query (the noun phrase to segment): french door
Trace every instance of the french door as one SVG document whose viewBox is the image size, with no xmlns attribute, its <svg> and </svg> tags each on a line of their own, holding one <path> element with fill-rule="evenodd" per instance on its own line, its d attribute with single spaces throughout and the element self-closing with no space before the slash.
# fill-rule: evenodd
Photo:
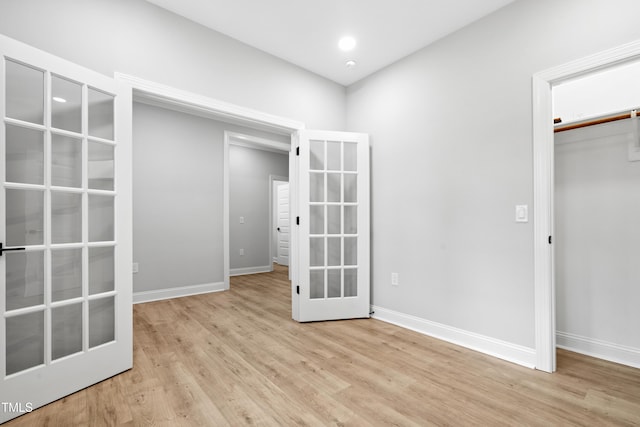
<svg viewBox="0 0 640 427">
<path fill-rule="evenodd" d="M 299 153 L 297 157 L 296 218 L 298 253 L 293 283 L 295 288 L 293 308 L 295 319 L 301 322 L 370 317 L 370 230 L 369 159 L 368 134 L 305 130 L 299 132 L 297 139 Z"/>
<path fill-rule="evenodd" d="M 8 420 L 130 368 L 132 364 L 132 336 L 129 220 L 130 204 L 130 181 L 123 166 L 128 164 L 129 142 L 116 139 L 115 106 L 118 93 L 114 80 L 0 35 L 0 244 L 0 367 L 0 423 Z"/>
</svg>

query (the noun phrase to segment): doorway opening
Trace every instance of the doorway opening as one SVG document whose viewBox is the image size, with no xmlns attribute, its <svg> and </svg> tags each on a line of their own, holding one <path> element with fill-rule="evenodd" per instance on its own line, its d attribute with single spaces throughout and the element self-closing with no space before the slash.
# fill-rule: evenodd
<svg viewBox="0 0 640 427">
<path fill-rule="evenodd" d="M 162 108 L 189 115 L 225 123 L 237 133 L 238 129 L 247 128 L 254 134 L 268 133 L 277 135 L 281 141 L 290 141 L 295 135 L 298 130 L 304 128 L 304 123 L 264 113 L 213 99 L 128 75 L 116 73 L 115 78 L 117 83 L 129 90 L 122 91 L 126 94 L 119 98 L 119 111 L 117 119 L 123 132 L 132 132 L 132 113 L 134 101 L 138 103 Z M 221 272 L 219 286 L 220 290 L 229 288 L 228 215 L 223 214 L 228 211 L 228 193 L 220 198 L 222 215 L 221 239 L 223 243 L 220 259 L 212 260 L 220 265 Z M 174 289 L 178 294 L 173 293 L 158 295 L 156 299 L 161 299 L 198 293 L 197 289 L 193 292 L 181 289 Z M 221 179 L 229 173 L 223 170 L 228 164 L 221 162 L 218 170 Z M 279 150 L 289 150 L 291 143 L 280 143 Z M 150 299 L 145 297 L 136 299 L 134 294 L 134 302 L 143 302 Z M 224 185 L 222 191 L 228 191 L 228 185 Z"/>
<path fill-rule="evenodd" d="M 534 165 L 534 273 L 536 368 L 548 372 L 554 372 L 556 368 L 556 304 L 554 230 L 554 145 L 552 89 L 562 83 L 611 67 L 640 59 L 640 41 L 637 41 L 535 74 L 533 78 L 533 143 Z"/>
<path fill-rule="evenodd" d="M 271 175 L 270 178 L 270 196 L 271 206 L 270 208 L 271 218 L 270 222 L 271 226 L 270 256 L 273 263 L 288 267 L 289 266 L 290 224 L 290 195 L 288 178 Z"/>
<path fill-rule="evenodd" d="M 272 194 L 275 180 L 289 181 L 289 160 L 290 144 L 246 134 L 234 132 L 225 132 L 224 159 L 225 235 L 224 242 L 227 261 L 225 259 L 225 282 L 231 276 L 260 273 L 273 271 L 274 244 L 273 211 L 274 207 Z M 289 202 L 287 193 L 287 208 L 286 217 L 289 218 Z"/>
<path fill-rule="evenodd" d="M 553 90 L 555 124 L 554 133 L 554 202 L 556 309 L 556 347 L 590 356 L 640 368 L 640 340 L 634 328 L 640 320 L 636 307 L 640 299 L 640 290 L 636 285 L 640 280 L 640 268 L 635 260 L 640 259 L 640 228 L 636 225 L 640 212 L 640 156 L 640 139 L 637 112 L 640 106 L 640 87 L 634 83 L 640 71 L 640 61 L 606 69 L 556 86 Z"/>
</svg>

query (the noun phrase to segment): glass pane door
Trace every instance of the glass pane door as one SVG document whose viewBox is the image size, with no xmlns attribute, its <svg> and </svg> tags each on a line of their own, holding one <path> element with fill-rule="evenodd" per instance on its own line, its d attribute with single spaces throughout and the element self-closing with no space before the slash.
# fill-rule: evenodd
<svg viewBox="0 0 640 427">
<path fill-rule="evenodd" d="M 369 189 L 368 139 L 366 135 L 340 132 L 303 131 L 300 137 L 300 201 L 301 207 L 300 230 L 301 260 L 300 271 L 300 320 L 325 320 L 343 318 L 368 317 L 369 313 L 369 212 Z"/>
<path fill-rule="evenodd" d="M 1 310 L 2 314 L 0 357 L 1 391 L 12 389 L 10 396 L 0 395 L 2 401 L 36 407 L 114 374 L 113 368 L 98 368 L 79 379 L 78 369 L 94 366 L 101 361 L 107 366 L 114 360 L 109 348 L 119 346 L 118 301 L 121 297 L 116 284 L 117 231 L 116 226 L 117 193 L 115 124 L 114 117 L 115 85 L 113 81 L 58 59 L 40 60 L 49 57 L 43 53 L 31 57 L 29 47 L 17 46 L 3 37 L 0 46 L 16 54 L 3 53 L 0 74 L 1 91 L 0 180 L 1 184 L 0 241 L 3 245 L 0 255 Z M 21 414 L 0 413 L 0 422 Z M 32 62 L 20 57 L 22 52 L 36 60 Z M 123 336 L 127 336 L 127 328 L 120 328 Z"/>
<path fill-rule="evenodd" d="M 5 84 L 7 96 L 5 117 L 6 137 L 5 225 L 7 249 L 21 249 L 6 253 L 6 375 L 12 375 L 89 349 L 113 340 L 115 328 L 113 320 L 114 235 L 113 134 L 113 95 L 100 92 L 93 88 L 7 58 Z"/>
</svg>

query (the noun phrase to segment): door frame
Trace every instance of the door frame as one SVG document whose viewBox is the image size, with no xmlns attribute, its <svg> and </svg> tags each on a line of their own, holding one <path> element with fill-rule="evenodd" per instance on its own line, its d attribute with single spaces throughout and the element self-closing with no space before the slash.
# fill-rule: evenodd
<svg viewBox="0 0 640 427">
<path fill-rule="evenodd" d="M 638 40 L 552 68 L 534 74 L 532 80 L 534 199 L 534 284 L 536 369 L 551 373 L 556 370 L 556 358 L 555 265 L 553 240 L 554 232 L 554 149 L 552 89 L 559 84 L 613 66 L 640 59 L 640 40 Z"/>
<path fill-rule="evenodd" d="M 114 77 L 122 92 L 128 97 L 127 105 L 123 105 L 116 119 L 121 126 L 125 126 L 131 132 L 133 120 L 132 116 L 133 102 L 136 101 L 151 105 L 176 111 L 278 134 L 290 136 L 291 140 L 290 148 L 296 146 L 296 133 L 300 130 L 305 129 L 305 124 L 300 121 L 270 114 L 249 108 L 222 101 L 206 96 L 183 90 L 123 73 L 115 72 Z M 224 227 L 227 239 L 224 243 L 224 288 L 229 290 L 229 267 L 228 214 L 223 216 Z M 290 154 L 289 166 L 290 184 L 295 181 L 295 165 Z M 228 196 L 224 196 L 224 212 L 228 212 Z M 294 268 L 290 268 L 290 278 L 294 273 Z M 292 263 L 290 257 L 290 266 L 295 267 Z M 292 207 L 291 215 L 295 214 Z M 296 203 L 293 198 L 290 203 Z M 225 167 L 228 165 L 225 159 Z"/>
<path fill-rule="evenodd" d="M 291 149 L 291 143 L 284 143 L 247 134 L 229 131 L 224 131 L 224 154 L 223 201 L 223 240 L 224 278 L 224 290 L 230 289 L 230 187 L 230 161 L 229 154 L 230 146 L 233 145 L 247 148 L 274 152 L 279 153 L 289 153 Z M 269 198 L 269 259 L 272 260 L 272 240 L 271 227 L 272 221 L 271 217 L 272 213 L 271 198 Z M 270 260 L 270 271 L 274 270 Z M 271 178 L 268 185 L 272 185 Z"/>
<path fill-rule="evenodd" d="M 277 198 L 277 191 L 278 190 L 274 191 L 274 187 L 275 182 L 284 182 L 289 183 L 289 178 L 284 177 L 275 175 L 270 175 L 269 178 L 269 219 L 270 227 L 269 238 L 270 258 L 273 266 L 274 259 L 278 258 L 278 253 L 276 249 L 274 252 L 274 241 L 273 243 L 274 230 L 277 229 L 277 222 L 278 218 L 277 215 L 274 215 L 274 209 L 277 214 L 278 210 L 277 205 L 274 205 L 274 198 Z M 291 218 L 291 215 L 288 216 Z M 277 230 L 276 233 L 277 236 Z"/>
</svg>

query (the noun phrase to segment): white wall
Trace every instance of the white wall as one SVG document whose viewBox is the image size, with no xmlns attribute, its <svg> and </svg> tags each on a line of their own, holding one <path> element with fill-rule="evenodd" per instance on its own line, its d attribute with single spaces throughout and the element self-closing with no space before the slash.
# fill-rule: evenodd
<svg viewBox="0 0 640 427">
<path fill-rule="evenodd" d="M 554 118 L 561 118 L 563 124 L 624 111 L 640 108 L 640 60 L 627 64 L 623 64 L 558 85 L 553 88 L 553 102 Z"/>
<path fill-rule="evenodd" d="M 555 169 L 556 301 L 558 344 L 593 355 L 607 357 L 640 367 L 640 335 L 637 330 L 640 322 L 640 241 L 640 163 L 627 160 L 630 120 L 627 120 L 555 134 Z M 614 351 L 617 345 L 634 349 L 636 354 Z"/>
<path fill-rule="evenodd" d="M 229 206 L 230 228 L 230 274 L 240 274 L 244 272 L 263 271 L 271 268 L 270 249 L 269 245 L 272 228 L 270 221 L 270 175 L 274 175 L 287 178 L 289 172 L 288 153 L 280 153 L 238 146 L 230 144 L 229 153 L 229 184 L 230 202 Z M 244 255 L 240 255 L 240 249 L 244 249 Z M 244 223 L 240 223 L 240 217 L 244 218 Z"/>
<path fill-rule="evenodd" d="M 640 3 L 634 0 L 580 1 L 520 0 L 347 88 L 348 130 L 370 132 L 372 144 L 372 304 L 423 321 L 530 348 L 534 347 L 533 224 L 514 222 L 514 205 L 533 202 L 531 77 L 534 73 L 640 38 L 636 17 L 640 14 Z M 391 287 L 390 272 L 399 272 L 400 286 Z"/>
<path fill-rule="evenodd" d="M 117 71 L 232 103 L 304 122 L 308 128 L 344 130 L 345 120 L 344 87 L 171 13 L 142 0 L 1 0 L 0 5 L 0 33 L 110 76 Z"/>
<path fill-rule="evenodd" d="M 133 129 L 133 228 L 134 262 L 139 263 L 139 272 L 134 275 L 134 293 L 147 293 L 153 298 L 162 290 L 207 285 L 210 289 L 223 287 L 223 163 L 224 131 L 228 130 L 283 142 L 287 141 L 287 137 L 265 133 L 212 120 L 134 102 Z M 268 192 L 268 183 L 264 182 L 264 193 Z M 266 223 L 264 233 L 268 236 Z"/>
</svg>

